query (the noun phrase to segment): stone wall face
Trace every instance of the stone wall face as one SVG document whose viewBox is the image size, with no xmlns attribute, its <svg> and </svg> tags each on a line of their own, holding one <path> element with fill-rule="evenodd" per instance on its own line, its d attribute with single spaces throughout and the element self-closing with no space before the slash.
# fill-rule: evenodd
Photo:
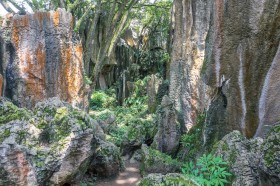
<svg viewBox="0 0 280 186">
<path fill-rule="evenodd" d="M 203 82 L 200 74 L 202 69 L 205 52 L 206 37 L 209 29 L 211 1 L 180 0 L 175 0 L 173 8 L 173 32 L 172 55 L 170 69 L 170 98 L 174 100 L 176 108 L 181 114 L 181 119 L 188 128 L 192 127 L 196 121 L 197 114 L 205 109 L 209 103 L 209 89 Z"/>
<path fill-rule="evenodd" d="M 0 73 L 0 96 L 2 96 L 2 92 L 3 90 L 2 91 L 3 87 L 2 89 L 3 85 L 3 77 Z"/>
<path fill-rule="evenodd" d="M 239 0 L 235 1 L 213 0 L 200 1 L 188 0 L 175 0 L 174 5 L 174 16 L 175 20 L 171 69 L 171 81 L 170 96 L 175 100 L 177 108 L 183 115 L 185 124 L 194 124 L 195 118 L 197 111 L 208 108 L 208 113 L 206 124 L 206 134 L 208 129 L 214 124 L 219 131 L 218 135 L 213 134 L 214 137 L 220 138 L 227 133 L 233 130 L 239 130 L 248 137 L 263 136 L 269 127 L 279 121 L 280 111 L 280 83 L 279 79 L 280 65 L 280 0 L 253 0 L 245 1 Z M 212 94 L 207 94 L 206 90 L 211 90 Z M 211 95 L 211 99 L 207 99 L 207 95 Z"/>
<path fill-rule="evenodd" d="M 13 102 L 22 107 L 32 107 L 38 102 L 51 97 L 58 97 L 63 100 L 71 103 L 76 106 L 83 107 L 84 97 L 83 86 L 84 88 L 83 77 L 83 60 L 82 55 L 83 51 L 82 46 L 73 34 L 73 18 L 71 14 L 61 9 L 54 12 L 35 12 L 34 14 L 22 15 L 8 15 L 5 19 L 1 21 L 1 59 L 0 64 L 3 70 L 4 84 L 3 91 L 5 96 L 13 100 Z"/>
</svg>

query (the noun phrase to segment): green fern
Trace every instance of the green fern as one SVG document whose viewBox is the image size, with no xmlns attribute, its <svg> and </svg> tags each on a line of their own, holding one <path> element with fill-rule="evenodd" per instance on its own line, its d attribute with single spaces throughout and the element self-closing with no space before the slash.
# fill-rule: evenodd
<svg viewBox="0 0 280 186">
<path fill-rule="evenodd" d="M 227 167 L 228 163 L 226 162 L 220 157 L 219 156 L 215 157 L 211 154 L 206 155 L 204 154 L 203 156 L 199 158 L 196 165 L 193 164 L 193 162 L 188 162 L 183 165 L 182 169 L 182 173 L 198 182 L 199 184 L 209 186 L 222 186 L 226 183 L 228 183 L 228 178 L 233 175 L 229 172 Z"/>
</svg>

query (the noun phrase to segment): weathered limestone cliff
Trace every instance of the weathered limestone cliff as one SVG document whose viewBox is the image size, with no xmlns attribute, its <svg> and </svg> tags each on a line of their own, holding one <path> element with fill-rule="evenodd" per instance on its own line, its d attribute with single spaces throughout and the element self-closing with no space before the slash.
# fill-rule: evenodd
<svg viewBox="0 0 280 186">
<path fill-rule="evenodd" d="M 175 0 L 173 10 L 173 37 L 172 56 L 170 68 L 170 96 L 175 102 L 176 109 L 181 113 L 181 119 L 188 128 L 192 127 L 196 120 L 197 114 L 205 109 L 208 104 L 208 88 L 203 82 L 200 73 L 201 69 L 202 69 L 205 52 L 205 42 L 209 27 L 211 1 L 207 1 Z"/>
<path fill-rule="evenodd" d="M 207 115 L 205 133 L 205 140 L 219 140 L 226 134 L 233 130 L 238 130 L 248 137 L 263 136 L 271 126 L 279 121 L 280 111 L 280 85 L 279 81 L 280 61 L 280 0 L 274 0 L 227 1 L 219 0 L 196 1 L 191 0 L 174 0 L 174 30 L 173 47 L 170 77 L 171 77 L 170 97 L 174 99 L 178 111 L 182 114 L 184 123 L 189 126 L 195 123 L 197 113 L 207 108 Z"/>
<path fill-rule="evenodd" d="M 2 96 L 2 90 L 3 82 L 3 78 L 1 74 L 0 75 L 0 96 Z"/>
<path fill-rule="evenodd" d="M 0 21 L 1 26 L 0 31 L 0 74 L 2 73 L 4 81 L 2 84 L 0 79 L 0 90 L 3 83 L 3 88 L 2 92 L 4 96 L 9 98 L 19 106 L 31 108 L 38 102 L 51 97 L 58 97 L 62 100 L 72 103 L 75 106 L 83 107 L 84 101 L 83 61 L 82 55 L 83 51 L 82 46 L 73 33 L 73 18 L 71 14 L 62 9 L 51 12 L 35 12 L 34 14 L 20 15 L 7 15 L 4 19 Z"/>
</svg>

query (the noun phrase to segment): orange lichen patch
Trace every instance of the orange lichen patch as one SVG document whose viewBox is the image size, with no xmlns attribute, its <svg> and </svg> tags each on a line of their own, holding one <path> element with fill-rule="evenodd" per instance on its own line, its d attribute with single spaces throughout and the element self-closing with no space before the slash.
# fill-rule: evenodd
<svg viewBox="0 0 280 186">
<path fill-rule="evenodd" d="M 69 102 L 76 103 L 74 102 L 78 102 L 81 100 L 76 100 L 79 96 L 79 94 L 80 88 L 83 83 L 83 79 L 82 66 L 83 61 L 82 60 L 83 50 L 81 45 L 80 45 L 73 47 L 69 46 L 65 46 L 65 48 L 62 52 L 63 69 L 63 74 L 60 78 L 61 84 L 60 90 L 61 89 L 63 93 L 63 98 Z"/>
<path fill-rule="evenodd" d="M 30 27 L 29 26 L 29 19 L 28 15 L 23 16 L 17 17 L 13 19 L 12 38 L 12 40 L 17 50 L 18 48 L 19 50 L 20 40 L 20 33 L 19 33 L 22 29 Z"/>
<path fill-rule="evenodd" d="M 14 44 L 17 49 L 19 48 L 19 30 L 17 24 L 17 20 L 14 20 L 13 23 L 12 36 L 12 40 Z"/>
<path fill-rule="evenodd" d="M 45 50 L 42 44 L 40 43 L 39 43 L 37 48 L 36 48 L 34 53 L 30 53 L 28 50 L 24 51 L 21 51 L 20 57 L 19 60 L 19 66 L 21 71 L 22 77 L 25 80 L 26 88 L 23 96 L 31 96 L 35 102 L 41 101 L 44 97 L 45 85 L 45 69 L 46 57 Z"/>
<path fill-rule="evenodd" d="M 2 96 L 2 93 L 3 89 L 2 91 L 3 83 L 3 77 L 0 73 L 0 96 Z"/>
<path fill-rule="evenodd" d="M 61 49 L 61 57 L 62 61 L 61 65 L 62 73 L 59 74 L 59 78 L 60 82 L 61 82 L 59 88 L 61 93 L 60 97 L 61 96 L 63 100 L 68 100 L 66 101 L 71 102 L 72 99 L 71 92 L 69 92 L 69 89 L 71 85 L 71 78 L 74 78 L 72 77 L 71 76 L 71 68 L 72 52 L 71 47 L 67 45 L 68 46 L 63 45 Z"/>
<path fill-rule="evenodd" d="M 21 22 L 21 26 L 26 27 L 30 26 L 29 25 L 29 19 L 28 15 L 24 15 L 26 16 L 22 16 L 19 21 Z"/>
<path fill-rule="evenodd" d="M 42 29 L 43 22 L 45 21 L 50 22 L 50 13 L 48 12 L 35 12 L 33 16 L 36 21 L 40 24 L 40 28 Z"/>
<path fill-rule="evenodd" d="M 81 45 L 79 45 L 75 47 L 75 54 L 77 54 L 77 57 L 81 58 L 83 53 L 83 49 Z"/>
<path fill-rule="evenodd" d="M 59 21 L 60 18 L 59 11 L 55 11 L 52 16 L 53 16 L 53 22 L 55 27 L 58 27 L 60 20 Z"/>
</svg>

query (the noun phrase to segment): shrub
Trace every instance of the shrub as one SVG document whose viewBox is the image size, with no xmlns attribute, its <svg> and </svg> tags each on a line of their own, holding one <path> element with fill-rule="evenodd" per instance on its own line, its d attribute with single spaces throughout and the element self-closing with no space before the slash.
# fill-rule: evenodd
<svg viewBox="0 0 280 186">
<path fill-rule="evenodd" d="M 113 107 L 115 106 L 116 98 L 114 93 L 111 93 L 115 91 L 110 89 L 109 90 L 105 92 L 103 91 L 96 91 L 91 95 L 90 104 L 91 108 L 93 109 L 97 109 Z"/>
<path fill-rule="evenodd" d="M 204 154 L 203 156 L 199 158 L 196 165 L 195 166 L 192 162 L 186 163 L 184 164 L 182 168 L 182 173 L 188 177 L 195 180 L 196 181 L 200 184 L 202 185 L 213 186 L 217 186 L 222 185 L 222 186 L 226 183 L 228 183 L 228 178 L 232 175 L 228 170 L 228 163 L 226 162 L 220 157 L 219 156 L 215 157 L 211 154 L 206 155 Z"/>
</svg>

